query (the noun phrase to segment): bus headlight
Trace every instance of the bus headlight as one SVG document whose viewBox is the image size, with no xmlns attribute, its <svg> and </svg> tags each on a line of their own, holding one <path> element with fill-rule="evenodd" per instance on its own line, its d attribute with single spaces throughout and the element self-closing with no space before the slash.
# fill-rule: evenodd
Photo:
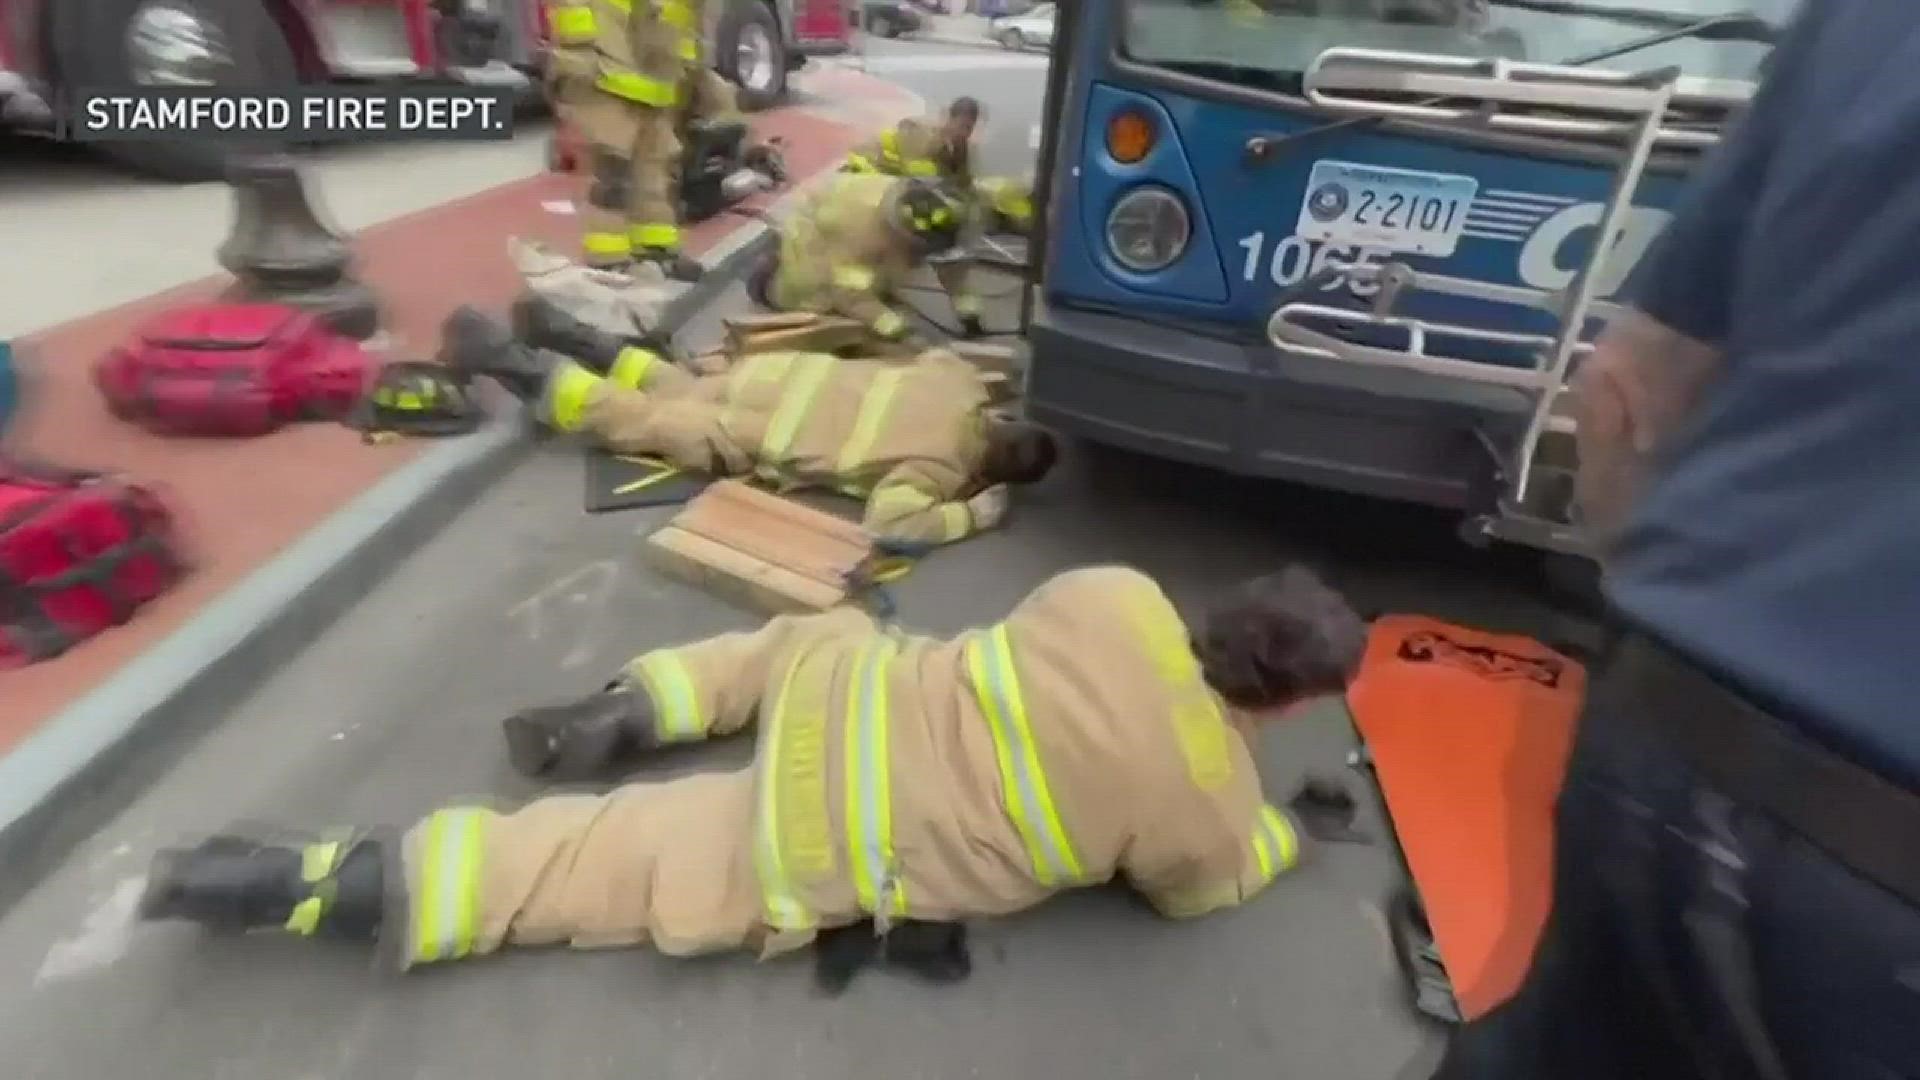
<svg viewBox="0 0 1920 1080">
<path fill-rule="evenodd" d="M 1112 257 L 1127 269 L 1139 273 L 1150 273 L 1165 269 L 1184 254 L 1191 237 L 1191 220 L 1183 200 L 1171 190 L 1156 186 L 1143 186 L 1130 191 L 1116 202 L 1106 222 L 1106 238 Z"/>
</svg>

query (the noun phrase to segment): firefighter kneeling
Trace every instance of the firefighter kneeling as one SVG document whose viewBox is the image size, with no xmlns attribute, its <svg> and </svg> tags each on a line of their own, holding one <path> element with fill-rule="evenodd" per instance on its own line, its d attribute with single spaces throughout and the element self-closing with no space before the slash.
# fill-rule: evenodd
<svg viewBox="0 0 1920 1080">
<path fill-rule="evenodd" d="M 829 354 L 785 351 L 753 354 L 721 375 L 695 376 L 654 351 L 582 324 L 545 302 L 529 298 L 516 306 L 512 331 L 470 308 L 457 311 L 443 328 L 444 360 L 454 371 L 491 377 L 534 405 L 537 419 L 557 431 L 586 433 L 613 452 L 654 454 L 687 471 L 734 476 L 754 475 L 785 488 L 820 487 L 867 500 L 865 526 L 884 539 L 922 545 L 952 542 L 999 524 L 1008 510 L 1008 485 L 1038 482 L 1059 457 L 1055 438 L 1038 426 L 989 416 L 989 391 L 978 369 L 945 350 L 929 350 L 912 361 L 846 360 Z"/>
<path fill-rule="evenodd" d="M 399 837 L 365 831 L 293 846 L 222 837 L 157 856 L 140 910 L 143 917 L 383 941 L 402 967 L 485 954 L 509 945 L 652 946 L 673 956 L 746 948 L 770 957 L 869 918 L 882 933 L 904 920 L 942 923 L 1018 912 L 1060 891 L 1123 877 L 1168 917 L 1197 916 L 1249 900 L 1301 857 L 1296 820 L 1265 802 L 1249 746 L 1259 727 L 1309 697 L 1341 693 L 1358 668 L 1365 627 L 1337 594 L 1297 567 L 1248 583 L 1191 629 L 1151 578 L 1122 567 L 1071 570 L 1040 586 L 998 624 L 945 640 L 884 630 L 855 608 L 774 619 L 760 629 L 640 654 L 605 689 L 580 702 L 521 713 L 505 722 L 511 757 L 519 771 L 549 779 L 585 779 L 656 748 L 761 729 L 756 764 L 739 772 L 626 785 L 609 794 L 548 796 L 510 814 L 460 806 L 434 811 Z"/>
<path fill-rule="evenodd" d="M 970 335 L 980 332 L 981 302 L 969 287 L 966 261 L 930 262 L 930 257 L 951 251 L 961 243 L 970 218 L 967 201 L 934 182 L 875 173 L 837 173 L 779 228 L 779 248 L 748 285 L 756 301 L 773 309 L 845 316 L 865 325 L 881 340 L 895 342 L 911 338 L 908 320 L 894 305 L 895 295 L 905 278 L 922 264 L 931 266 Z"/>
</svg>

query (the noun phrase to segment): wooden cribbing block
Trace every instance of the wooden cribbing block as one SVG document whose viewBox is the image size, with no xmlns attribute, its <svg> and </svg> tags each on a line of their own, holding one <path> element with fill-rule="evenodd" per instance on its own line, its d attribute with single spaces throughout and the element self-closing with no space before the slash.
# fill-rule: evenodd
<svg viewBox="0 0 1920 1080">
<path fill-rule="evenodd" d="M 1014 401 L 1018 396 L 1018 386 L 1012 379 L 1005 375 L 989 372 L 981 376 L 989 395 L 989 402 L 995 406 L 1004 406 Z"/>
<path fill-rule="evenodd" d="M 851 319 L 800 312 L 742 317 L 725 322 L 727 344 L 730 351 L 737 355 L 783 350 L 834 352 L 859 345 L 869 340 L 869 331 L 861 324 Z"/>
<path fill-rule="evenodd" d="M 648 539 L 649 556 L 665 573 L 769 613 L 821 611 L 848 599 L 847 578 L 863 573 L 874 562 L 873 538 L 855 523 L 760 490 L 734 479 L 712 484 Z"/>
<path fill-rule="evenodd" d="M 956 342 L 950 347 L 955 354 L 985 372 L 999 375 L 1009 380 L 1017 377 L 1019 365 L 1015 348 L 1011 346 L 970 342 Z"/>
<path fill-rule="evenodd" d="M 697 375 L 705 376 L 723 374 L 731 369 L 733 362 L 732 357 L 722 351 L 709 351 L 690 358 L 686 361 L 687 369 Z"/>
</svg>

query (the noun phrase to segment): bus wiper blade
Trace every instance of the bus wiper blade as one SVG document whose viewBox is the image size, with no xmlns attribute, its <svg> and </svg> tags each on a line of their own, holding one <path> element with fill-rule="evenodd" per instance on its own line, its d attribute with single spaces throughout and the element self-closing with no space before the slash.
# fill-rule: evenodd
<svg viewBox="0 0 1920 1080">
<path fill-rule="evenodd" d="M 1752 12 L 1730 12 L 1712 16 L 1698 17 L 1657 9 L 1600 6 L 1573 0 L 1487 0 L 1491 6 L 1513 8 L 1543 13 L 1596 18 L 1661 28 L 1675 32 L 1677 37 L 1743 41 L 1771 44 L 1778 40 L 1780 29 Z"/>
<path fill-rule="evenodd" d="M 1564 66 L 1584 66 L 1609 60 L 1681 39 L 1741 41 L 1769 44 L 1776 42 L 1781 30 L 1750 12 L 1731 12 L 1702 18 L 1592 53 L 1561 61 Z"/>
</svg>

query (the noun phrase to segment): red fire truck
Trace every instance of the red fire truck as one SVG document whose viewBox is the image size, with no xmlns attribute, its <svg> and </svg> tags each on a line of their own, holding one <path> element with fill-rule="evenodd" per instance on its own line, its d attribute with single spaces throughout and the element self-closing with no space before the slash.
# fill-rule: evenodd
<svg viewBox="0 0 1920 1080">
<path fill-rule="evenodd" d="M 540 0 L 0 0 L 0 127 L 48 133 L 55 129 L 61 92 L 70 87 L 225 85 L 268 87 L 303 83 L 434 80 L 525 88 L 532 98 L 544 49 L 545 25 Z M 788 73 L 810 56 L 847 51 L 853 37 L 843 0 L 711 0 L 709 34 L 715 67 L 741 86 L 743 106 L 763 109 L 784 95 Z M 182 180 L 215 178 L 224 166 L 224 149 L 216 145 L 183 141 L 109 144 L 102 149 L 144 173 Z"/>
</svg>

